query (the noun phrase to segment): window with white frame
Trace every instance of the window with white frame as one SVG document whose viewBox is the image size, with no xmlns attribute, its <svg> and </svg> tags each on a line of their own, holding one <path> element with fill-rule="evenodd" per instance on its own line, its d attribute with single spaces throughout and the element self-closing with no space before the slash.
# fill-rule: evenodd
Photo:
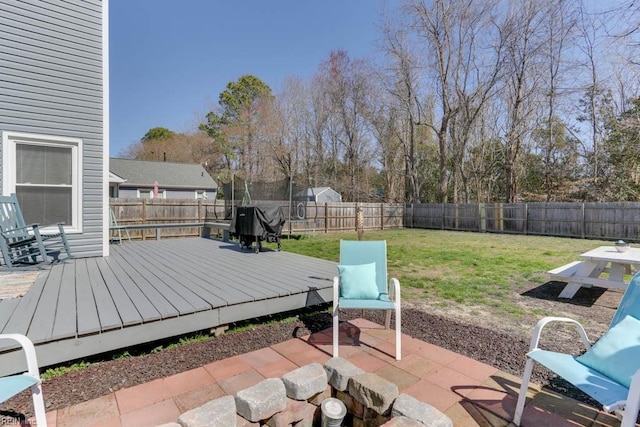
<svg viewBox="0 0 640 427">
<path fill-rule="evenodd" d="M 81 139 L 21 133 L 3 132 L 3 194 L 16 193 L 26 223 L 38 223 L 44 226 L 61 222 L 65 222 L 65 229 L 70 232 L 81 231 L 81 183 L 82 143 Z"/>
</svg>

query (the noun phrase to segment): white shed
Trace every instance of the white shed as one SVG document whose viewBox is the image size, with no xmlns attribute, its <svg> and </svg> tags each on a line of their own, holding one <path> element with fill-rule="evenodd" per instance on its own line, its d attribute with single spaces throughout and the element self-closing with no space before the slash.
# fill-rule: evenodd
<svg viewBox="0 0 640 427">
<path fill-rule="evenodd" d="M 319 203 L 337 203 L 342 202 L 341 194 L 337 192 L 330 187 L 309 187 L 301 191 L 296 194 L 296 200 L 302 200 Z"/>
</svg>

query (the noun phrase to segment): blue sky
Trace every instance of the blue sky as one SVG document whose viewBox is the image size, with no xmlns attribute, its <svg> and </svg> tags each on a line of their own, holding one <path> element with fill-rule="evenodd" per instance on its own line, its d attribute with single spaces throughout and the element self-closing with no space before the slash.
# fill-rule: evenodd
<svg viewBox="0 0 640 427">
<path fill-rule="evenodd" d="M 245 74 L 256 75 L 277 92 L 286 77 L 293 76 L 309 78 L 332 50 L 343 49 L 353 58 L 375 55 L 377 34 L 376 26 L 379 22 L 383 5 L 382 0 L 322 0 L 318 1 L 296 0 L 235 0 L 223 1 L 201 0 L 110 0 L 110 155 L 116 156 L 132 143 L 140 139 L 151 127 L 162 126 L 178 132 L 193 130 L 201 117 L 215 105 L 226 84 Z"/>
</svg>

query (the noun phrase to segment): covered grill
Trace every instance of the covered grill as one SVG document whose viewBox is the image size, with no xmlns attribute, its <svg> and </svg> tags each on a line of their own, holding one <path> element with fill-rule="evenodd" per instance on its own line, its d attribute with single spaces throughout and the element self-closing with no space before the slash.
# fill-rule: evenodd
<svg viewBox="0 0 640 427">
<path fill-rule="evenodd" d="M 256 243 L 254 252 L 258 253 L 262 246 L 262 241 L 266 241 L 272 243 L 277 243 L 279 251 L 281 248 L 281 242 L 280 240 L 283 226 L 285 222 L 284 214 L 279 206 L 241 206 L 236 208 L 236 212 L 231 221 L 229 231 L 231 235 L 238 238 L 241 244 L 241 248 L 244 247 L 251 249 L 254 242 Z"/>
</svg>

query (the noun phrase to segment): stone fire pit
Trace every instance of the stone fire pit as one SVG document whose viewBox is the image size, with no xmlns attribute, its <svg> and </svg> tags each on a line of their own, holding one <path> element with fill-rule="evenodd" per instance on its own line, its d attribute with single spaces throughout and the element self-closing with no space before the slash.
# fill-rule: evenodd
<svg viewBox="0 0 640 427">
<path fill-rule="evenodd" d="M 437 409 L 406 394 L 400 394 L 395 384 L 375 374 L 368 373 L 341 358 L 332 358 L 323 365 L 314 363 L 301 367 L 286 374 L 281 378 L 266 379 L 251 387 L 238 392 L 236 396 L 227 396 L 216 399 L 182 414 L 175 423 L 166 424 L 161 427 L 247 427 L 251 426 L 288 427 L 321 427 L 321 404 L 325 399 L 333 397 L 343 402 L 348 410 L 342 426 L 375 427 L 399 427 L 406 426 L 453 427 L 452 421 Z"/>
</svg>

